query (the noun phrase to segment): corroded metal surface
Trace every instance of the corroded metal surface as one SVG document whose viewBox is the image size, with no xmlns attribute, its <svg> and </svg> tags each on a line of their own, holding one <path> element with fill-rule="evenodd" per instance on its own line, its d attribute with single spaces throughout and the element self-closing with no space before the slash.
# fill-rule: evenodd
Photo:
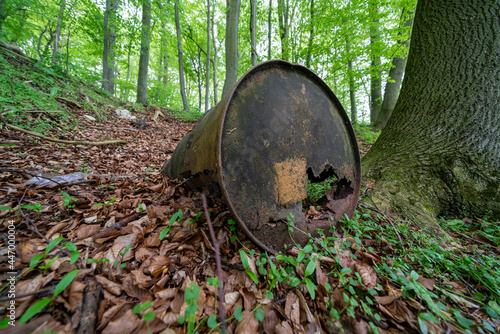
<svg viewBox="0 0 500 334">
<path fill-rule="evenodd" d="M 340 103 L 325 83 L 305 67 L 275 60 L 263 63 L 251 69 L 240 79 L 231 92 L 212 110 L 203 117 L 177 147 L 172 157 L 162 171 L 172 178 L 182 179 L 190 178 L 191 185 L 198 186 L 209 183 L 218 183 L 225 199 L 236 220 L 253 241 L 266 250 L 272 252 L 283 250 L 285 244 L 307 243 L 307 233 L 316 234 L 316 228 L 327 230 L 345 214 L 352 215 L 356 206 L 360 187 L 361 176 L 359 152 L 353 131 L 346 114 Z M 335 174 L 339 180 L 326 194 L 326 208 L 332 219 L 309 221 L 303 212 L 302 202 L 307 196 L 307 175 L 313 179 Z M 287 220 L 292 215 L 296 229 L 289 235 Z"/>
</svg>

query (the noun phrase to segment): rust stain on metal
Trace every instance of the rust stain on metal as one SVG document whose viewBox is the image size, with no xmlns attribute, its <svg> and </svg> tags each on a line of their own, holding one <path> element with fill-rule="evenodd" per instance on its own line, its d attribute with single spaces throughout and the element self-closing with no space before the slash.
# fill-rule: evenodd
<svg viewBox="0 0 500 334">
<path fill-rule="evenodd" d="M 284 161 L 275 163 L 274 168 L 276 183 L 276 202 L 282 206 L 287 206 L 300 201 L 307 197 L 307 183 L 306 164 L 306 160 L 304 159 L 291 158 Z"/>
<path fill-rule="evenodd" d="M 303 232 L 294 229 L 292 235 L 293 241 L 304 244 L 308 239 L 304 232 L 316 235 L 316 228 L 327 230 L 345 214 L 352 215 L 356 206 L 360 189 L 361 173 L 359 153 L 353 131 L 343 107 L 325 83 L 305 67 L 278 60 L 263 63 L 253 68 L 241 78 L 230 93 L 224 97 L 218 105 L 204 115 L 185 138 L 179 144 L 170 160 L 161 171 L 174 179 L 189 179 L 188 185 L 198 187 L 208 184 L 217 183 L 235 219 L 252 240 L 267 251 L 274 253 L 293 243 L 288 233 L 287 217 L 294 216 L 294 225 Z M 334 174 L 339 180 L 326 194 L 326 207 L 335 221 L 319 220 L 309 221 L 303 212 L 302 201 L 307 195 L 306 184 L 308 178 L 323 179 Z"/>
</svg>

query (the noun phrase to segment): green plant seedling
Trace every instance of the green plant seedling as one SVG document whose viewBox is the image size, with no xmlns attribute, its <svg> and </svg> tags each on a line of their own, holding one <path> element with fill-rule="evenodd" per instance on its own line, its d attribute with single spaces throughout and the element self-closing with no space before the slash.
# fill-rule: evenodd
<svg viewBox="0 0 500 334">
<path fill-rule="evenodd" d="M 187 324 L 187 332 L 192 334 L 195 330 L 196 318 L 196 314 L 198 307 L 197 301 L 199 298 L 200 291 L 200 287 L 193 282 L 192 281 L 190 287 L 185 290 L 184 298 L 187 305 L 184 315 L 184 317 L 180 317 L 178 320 L 181 325 L 185 323 Z"/>
<path fill-rule="evenodd" d="M 36 203 L 32 205 L 29 205 L 31 204 L 21 206 L 20 209 L 23 209 L 36 210 L 38 215 L 40 215 L 40 212 L 42 208 L 42 205 L 40 203 Z"/>
<path fill-rule="evenodd" d="M 257 275 L 253 272 L 250 269 L 249 261 L 246 253 L 241 249 L 239 249 L 239 252 L 241 260 L 247 274 L 255 283 L 256 284 L 258 284 L 259 283 Z"/>
<path fill-rule="evenodd" d="M 148 334 L 152 332 L 150 332 L 149 324 L 155 317 L 154 311 L 150 311 L 142 315 L 142 318 L 146 323 Z M 153 302 L 149 301 L 151 302 L 146 302 L 135 306 L 133 309 L 133 313 L 135 314 L 139 314 L 140 312 L 144 311 L 150 307 L 153 303 Z"/>
<path fill-rule="evenodd" d="M 66 248 L 71 252 L 70 255 L 70 263 L 73 264 L 77 261 L 80 255 L 80 253 L 81 252 L 77 251 L 77 247 L 74 243 L 70 242 L 67 242 L 61 246 L 65 248 Z"/>
<path fill-rule="evenodd" d="M 19 321 L 20 325 L 24 323 L 40 312 L 43 309 L 50 303 L 55 300 L 56 297 L 60 294 L 72 283 L 79 271 L 80 270 L 74 270 L 67 274 L 56 286 L 54 290 L 53 296 L 50 298 L 45 298 L 40 300 L 27 309 L 25 313 L 21 317 Z"/>
<path fill-rule="evenodd" d="M 163 229 L 160 233 L 159 238 L 161 240 L 163 240 L 168 233 L 171 227 L 174 223 L 175 221 L 179 219 L 179 220 L 183 219 L 183 217 L 182 210 L 178 209 L 180 210 L 174 214 L 171 218 L 167 227 Z"/>
<path fill-rule="evenodd" d="M 62 237 L 58 237 L 50 242 L 45 249 L 45 252 L 42 254 L 38 254 L 34 256 L 33 257 L 30 262 L 29 267 L 30 268 L 32 269 L 36 267 L 39 262 L 43 259 L 45 259 L 48 255 L 64 238 Z M 57 257 L 53 258 L 55 259 L 50 260 L 48 264 L 44 266 L 41 266 L 42 269 L 47 269 L 54 262 Z"/>
<path fill-rule="evenodd" d="M 121 261 L 120 262 L 123 262 L 123 259 L 127 252 L 128 252 L 132 245 L 127 245 L 124 251 L 119 253 L 120 257 L 121 257 Z M 126 263 L 121 263 L 120 266 L 120 267 L 122 270 L 125 266 L 126 268 Z M 119 263 L 116 259 L 113 264 L 115 266 L 119 264 Z"/>
<path fill-rule="evenodd" d="M 118 199 L 112 199 L 110 200 L 105 203 L 97 203 L 93 205 L 94 207 L 99 206 L 104 206 L 106 208 L 111 204 L 117 200 Z"/>
<path fill-rule="evenodd" d="M 89 262 L 98 264 L 102 262 L 110 262 L 110 260 L 106 258 L 102 258 L 98 260 L 92 259 L 86 259 L 84 260 Z"/>
<path fill-rule="evenodd" d="M 63 206 L 69 208 L 67 209 L 71 209 L 75 207 L 75 205 L 70 203 L 78 201 L 77 200 L 77 199 L 72 197 L 67 193 L 63 191 L 61 193 L 63 196 Z"/>
</svg>

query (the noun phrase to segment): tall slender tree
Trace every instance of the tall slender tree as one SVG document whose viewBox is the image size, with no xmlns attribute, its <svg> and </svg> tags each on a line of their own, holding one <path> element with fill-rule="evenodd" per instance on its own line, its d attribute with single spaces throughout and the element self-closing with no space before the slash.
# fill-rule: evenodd
<svg viewBox="0 0 500 334">
<path fill-rule="evenodd" d="M 178 0 L 175 0 L 175 21 L 177 38 L 178 54 L 179 69 L 180 89 L 183 105 L 183 110 L 189 110 L 189 106 L 187 100 L 185 84 L 184 70 L 184 66 L 182 46 L 182 39 L 180 21 L 180 16 L 179 11 Z"/>
<path fill-rule="evenodd" d="M 148 105 L 147 88 L 148 79 L 149 57 L 150 39 L 151 5 L 151 0 L 143 0 L 142 12 L 142 26 L 141 45 L 140 52 L 139 69 L 137 85 L 137 103 L 140 103 L 144 105 Z"/>
<path fill-rule="evenodd" d="M 381 81 L 382 71 L 380 67 L 381 65 L 381 57 L 378 48 L 380 36 L 379 0 L 370 0 L 368 4 L 368 9 L 370 20 L 370 48 L 371 58 L 370 81 L 370 123 L 374 124 L 378 116 L 382 102 L 382 88 Z"/>
<path fill-rule="evenodd" d="M 212 0 L 207 0 L 207 40 L 206 63 L 206 67 L 205 90 L 205 111 L 209 110 L 210 108 L 210 104 L 209 100 L 210 96 L 210 71 L 211 49 L 211 38 L 210 29 L 211 25 L 210 20 L 211 22 L 210 7 L 210 1 Z"/>
<path fill-rule="evenodd" d="M 226 16 L 226 39 L 225 43 L 226 49 L 226 76 L 223 91 L 223 95 L 228 93 L 236 83 L 238 75 L 238 28 L 240 5 L 240 0 L 226 0 L 227 9 Z"/>
<path fill-rule="evenodd" d="M 54 43 L 52 57 L 52 63 L 56 63 L 57 61 L 57 54 L 59 51 L 59 46 L 61 31 L 63 18 L 65 9 L 66 1 L 67 0 L 61 0 L 60 8 L 58 18 L 55 34 L 54 39 Z"/>
<path fill-rule="evenodd" d="M 272 58 L 272 52 L 271 54 L 272 46 L 272 31 L 273 27 L 272 24 L 272 20 L 273 4 L 272 6 L 273 1 L 271 0 L 269 1 L 268 18 L 268 60 L 271 60 Z"/>
<path fill-rule="evenodd" d="M 406 54 L 403 56 L 395 56 L 392 61 L 392 66 L 390 70 L 385 88 L 383 101 L 381 108 L 373 125 L 373 128 L 377 130 L 382 130 L 385 126 L 390 117 L 398 99 L 399 92 L 404 71 L 406 64 L 407 58 Z M 398 44 L 407 49 L 410 44 L 410 30 L 413 23 L 413 12 L 411 11 L 403 10 L 402 17 L 402 21 L 404 21 L 403 27 L 405 31 L 399 35 Z"/>
<path fill-rule="evenodd" d="M 293 15 L 294 14 L 290 15 L 290 7 L 289 0 L 278 0 L 278 16 L 280 33 L 281 45 L 281 58 L 284 60 L 289 60 L 289 40 L 288 42 L 289 34 L 290 24 L 293 19 Z"/>
<path fill-rule="evenodd" d="M 315 0 L 310 0 L 310 32 L 308 42 L 307 54 L 306 59 L 306 67 L 310 67 L 311 66 L 312 48 L 315 33 L 314 24 L 315 10 L 314 6 L 315 4 Z"/>
<path fill-rule="evenodd" d="M 352 53 L 351 55 L 350 41 L 349 37 L 346 37 L 346 53 L 348 65 L 349 92 L 351 112 L 351 122 L 357 123 L 357 110 L 356 101 L 355 84 L 353 68 Z"/>
<path fill-rule="evenodd" d="M 102 78 L 102 88 L 112 94 L 114 94 L 114 60 L 115 36 L 114 28 L 115 20 L 115 13 L 119 5 L 119 0 L 112 1 L 110 0 L 106 0 L 106 4 L 103 23 L 103 56 L 102 65 L 103 69 Z"/>
<path fill-rule="evenodd" d="M 215 35 L 215 25 L 214 21 L 215 11 L 215 1 L 217 0 L 212 0 L 214 1 L 213 6 L 211 21 L 212 29 L 211 28 L 214 52 L 213 61 L 213 76 L 214 104 L 215 106 L 218 102 L 218 85 L 217 72 L 218 74 L 217 68 L 218 54 L 217 41 Z"/>
<path fill-rule="evenodd" d="M 258 65 L 257 64 L 257 60 L 256 39 L 256 27 L 257 5 L 256 0 L 250 0 L 251 15 L 250 16 L 250 23 L 251 45 L 251 60 L 252 66 Z"/>
</svg>

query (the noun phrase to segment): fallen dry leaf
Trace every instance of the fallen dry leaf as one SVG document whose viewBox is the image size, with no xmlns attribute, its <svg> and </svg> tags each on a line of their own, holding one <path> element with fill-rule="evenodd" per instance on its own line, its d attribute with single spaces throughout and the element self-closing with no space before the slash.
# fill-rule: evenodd
<svg viewBox="0 0 500 334">
<path fill-rule="evenodd" d="M 360 262 L 359 262 L 355 264 L 356 271 L 360 274 L 363 283 L 366 288 L 373 288 L 376 286 L 377 282 L 377 275 L 374 270 L 370 265 Z"/>
<path fill-rule="evenodd" d="M 259 323 L 252 312 L 246 310 L 242 312 L 242 321 L 238 323 L 238 324 L 235 329 L 235 334 L 252 334 L 257 333 L 257 330 L 259 326 Z"/>
</svg>

